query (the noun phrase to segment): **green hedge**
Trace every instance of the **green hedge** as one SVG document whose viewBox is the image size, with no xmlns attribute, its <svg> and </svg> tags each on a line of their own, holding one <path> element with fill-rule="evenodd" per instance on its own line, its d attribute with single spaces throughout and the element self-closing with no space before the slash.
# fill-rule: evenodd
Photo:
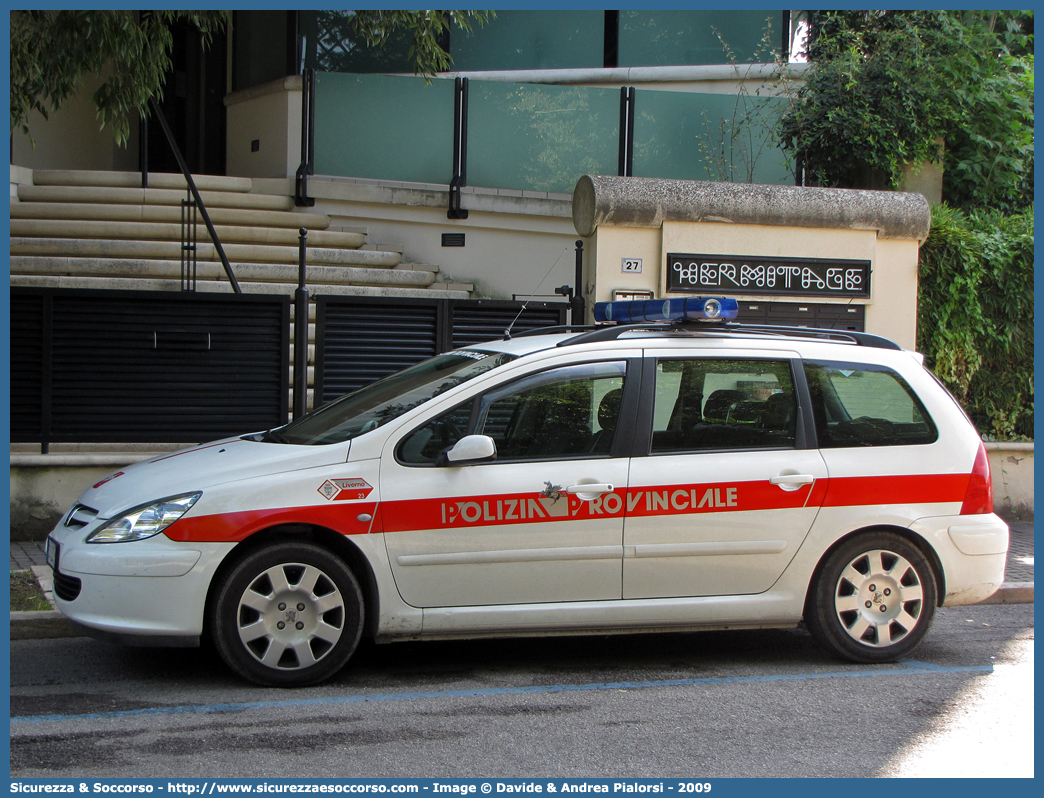
<svg viewBox="0 0 1044 798">
<path fill-rule="evenodd" d="M 1033 339 L 1033 278 L 1034 228 L 1032 207 L 1023 214 L 1007 215 L 992 211 L 963 212 L 944 206 L 932 208 L 932 230 L 921 250 L 917 345 L 930 368 L 966 408 L 982 434 L 992 440 L 1032 439 L 1034 407 Z"/>
</svg>

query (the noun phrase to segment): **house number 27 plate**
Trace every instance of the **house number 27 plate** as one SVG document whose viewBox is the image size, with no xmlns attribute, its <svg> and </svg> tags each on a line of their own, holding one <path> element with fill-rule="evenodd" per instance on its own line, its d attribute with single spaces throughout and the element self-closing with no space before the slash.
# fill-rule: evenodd
<svg viewBox="0 0 1044 798">
<path fill-rule="evenodd" d="M 642 273 L 642 266 L 643 262 L 641 258 L 622 258 L 622 273 Z"/>
</svg>

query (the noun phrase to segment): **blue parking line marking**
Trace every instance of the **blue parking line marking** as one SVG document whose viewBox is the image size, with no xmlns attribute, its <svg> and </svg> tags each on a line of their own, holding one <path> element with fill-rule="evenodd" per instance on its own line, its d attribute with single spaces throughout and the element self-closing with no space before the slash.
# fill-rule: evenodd
<svg viewBox="0 0 1044 798">
<path fill-rule="evenodd" d="M 723 677 L 699 677 L 682 679 L 513 687 L 397 693 L 380 693 L 284 700 L 187 705 L 68 715 L 55 714 L 11 717 L 11 725 L 18 724 L 119 718 L 141 716 L 239 712 L 255 710 L 387 701 L 399 701 L 504 695 L 611 690 L 623 690 L 710 685 L 741 684 L 844 678 L 872 678 L 888 676 L 923 675 L 946 673 L 993 673 L 993 665 L 944 667 L 913 660 L 900 660 L 897 667 L 873 667 L 835 672 Z"/>
</svg>

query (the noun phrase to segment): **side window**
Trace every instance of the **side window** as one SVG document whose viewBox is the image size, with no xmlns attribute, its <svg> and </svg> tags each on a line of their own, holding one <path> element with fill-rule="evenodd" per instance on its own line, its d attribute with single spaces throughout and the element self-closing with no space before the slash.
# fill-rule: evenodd
<svg viewBox="0 0 1044 798">
<path fill-rule="evenodd" d="M 795 444 L 797 406 L 789 361 L 700 359 L 679 359 L 658 361 L 656 375 L 652 454 L 697 450 L 792 448 Z"/>
<path fill-rule="evenodd" d="M 899 375 L 887 368 L 835 362 L 807 362 L 805 368 L 812 402 L 819 448 L 931 444 L 938 439 L 937 429 L 920 401 L 909 386 Z"/>
<path fill-rule="evenodd" d="M 476 433 L 489 435 L 496 443 L 498 460 L 526 460 L 564 457 L 609 455 L 615 432 L 627 365 L 622 362 L 585 364 L 552 369 L 523 379 L 484 398 Z"/>
</svg>

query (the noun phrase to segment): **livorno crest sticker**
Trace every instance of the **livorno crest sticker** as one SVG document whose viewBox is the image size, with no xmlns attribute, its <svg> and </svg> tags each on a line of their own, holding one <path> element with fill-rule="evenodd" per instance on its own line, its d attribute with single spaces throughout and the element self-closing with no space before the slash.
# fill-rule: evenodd
<svg viewBox="0 0 1044 798">
<path fill-rule="evenodd" d="M 359 478 L 329 479 L 318 488 L 318 492 L 330 501 L 349 501 L 365 499 L 373 489 L 365 480 Z"/>
</svg>

